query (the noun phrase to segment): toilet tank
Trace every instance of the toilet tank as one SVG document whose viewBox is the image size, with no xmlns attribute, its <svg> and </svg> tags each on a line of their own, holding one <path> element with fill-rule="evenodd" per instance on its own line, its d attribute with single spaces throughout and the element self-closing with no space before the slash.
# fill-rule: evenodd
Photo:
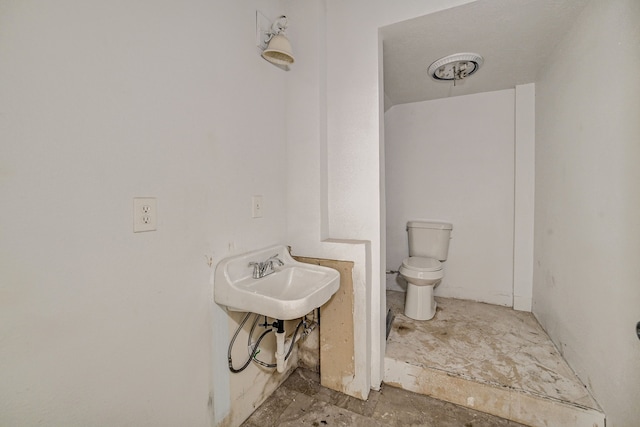
<svg viewBox="0 0 640 427">
<path fill-rule="evenodd" d="M 407 225 L 409 245 L 409 256 L 415 256 L 433 258 L 442 261 L 447 259 L 452 224 L 448 223 L 428 221 L 409 221 Z"/>
</svg>

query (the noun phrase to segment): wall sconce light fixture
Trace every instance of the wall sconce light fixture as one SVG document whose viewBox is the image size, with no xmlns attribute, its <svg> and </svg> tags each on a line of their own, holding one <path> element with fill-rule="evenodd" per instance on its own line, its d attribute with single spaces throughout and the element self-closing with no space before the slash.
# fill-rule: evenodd
<svg viewBox="0 0 640 427">
<path fill-rule="evenodd" d="M 288 66 L 294 63 L 295 59 L 293 55 L 291 45 L 286 35 L 286 30 L 288 23 L 286 16 L 281 16 L 271 24 L 267 18 L 260 12 L 256 10 L 256 29 L 258 46 L 264 59 L 280 67 L 288 70 Z"/>
</svg>

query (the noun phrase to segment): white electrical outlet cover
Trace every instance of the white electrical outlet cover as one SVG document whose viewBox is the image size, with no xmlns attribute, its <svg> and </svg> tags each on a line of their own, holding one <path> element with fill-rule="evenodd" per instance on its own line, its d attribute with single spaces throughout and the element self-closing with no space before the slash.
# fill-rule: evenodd
<svg viewBox="0 0 640 427">
<path fill-rule="evenodd" d="M 157 202 L 156 198 L 134 198 L 134 213 L 133 218 L 134 222 L 133 231 L 138 232 L 153 231 L 157 230 Z"/>
</svg>

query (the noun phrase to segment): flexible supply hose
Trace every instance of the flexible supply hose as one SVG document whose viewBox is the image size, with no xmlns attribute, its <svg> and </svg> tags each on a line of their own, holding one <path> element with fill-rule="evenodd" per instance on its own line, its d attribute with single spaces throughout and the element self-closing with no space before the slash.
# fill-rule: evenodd
<svg viewBox="0 0 640 427">
<path fill-rule="evenodd" d="M 259 352 L 259 345 L 262 340 L 268 333 L 273 331 L 273 329 L 267 329 L 261 334 L 253 347 L 251 347 L 251 338 L 260 315 L 257 314 L 252 325 L 248 338 L 248 345 L 251 349 L 249 356 L 245 363 L 239 368 L 237 369 L 233 367 L 232 356 L 232 349 L 236 339 L 240 331 L 248 320 L 252 313 L 247 313 L 236 330 L 230 342 L 228 349 L 228 364 L 229 370 L 233 373 L 239 373 L 245 370 L 251 362 L 252 360 L 259 365 L 269 368 L 276 368 L 278 364 L 270 364 L 257 359 L 257 355 Z M 284 359 L 287 360 L 291 354 L 295 343 L 297 335 L 301 326 L 305 323 L 304 317 L 298 324 L 292 337 L 291 343 Z"/>
<path fill-rule="evenodd" d="M 234 369 L 233 365 L 231 352 L 236 339 L 240 331 L 252 313 L 247 313 L 238 327 L 235 332 L 229 345 L 228 350 L 228 364 L 229 368 L 232 373 L 238 373 L 244 371 L 248 366 L 253 358 L 255 349 L 257 349 L 261 341 L 272 329 L 269 329 L 263 332 L 256 343 L 256 345 L 245 363 L 238 369 Z"/>
<path fill-rule="evenodd" d="M 285 357 L 285 360 L 287 360 L 291 354 L 293 349 L 293 347 L 296 341 L 296 337 L 298 333 L 300 328 L 305 322 L 304 317 L 299 323 L 296 328 L 292 337 L 292 339 L 291 344 L 287 353 Z"/>
</svg>

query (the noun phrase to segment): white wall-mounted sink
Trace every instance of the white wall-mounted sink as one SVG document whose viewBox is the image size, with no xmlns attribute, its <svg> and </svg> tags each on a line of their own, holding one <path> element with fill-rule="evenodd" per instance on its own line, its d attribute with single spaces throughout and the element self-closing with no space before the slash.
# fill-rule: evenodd
<svg viewBox="0 0 640 427">
<path fill-rule="evenodd" d="M 327 267 L 297 262 L 290 255 L 286 247 L 281 244 L 263 249 L 223 259 L 216 267 L 214 282 L 214 298 L 216 303 L 226 306 L 229 310 L 258 313 L 275 319 L 288 320 L 299 318 L 326 303 L 338 289 L 340 280 L 338 271 Z M 285 264 L 281 266 L 274 265 L 275 272 L 264 277 L 256 279 L 252 277 L 253 268 L 249 263 L 256 262 L 263 262 L 274 255 Z"/>
</svg>

